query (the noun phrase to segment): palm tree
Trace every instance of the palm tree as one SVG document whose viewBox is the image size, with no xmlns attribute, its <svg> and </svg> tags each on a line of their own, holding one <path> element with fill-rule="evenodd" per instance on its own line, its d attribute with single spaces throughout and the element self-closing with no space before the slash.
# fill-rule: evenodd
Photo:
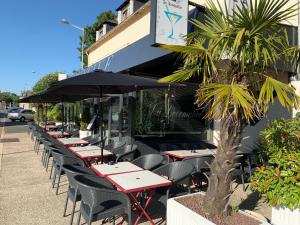
<svg viewBox="0 0 300 225">
<path fill-rule="evenodd" d="M 211 167 L 211 174 L 209 178 L 208 189 L 204 200 L 206 211 L 212 215 L 227 215 L 232 211 L 228 200 L 233 192 L 232 188 L 233 178 L 232 173 L 237 157 L 236 152 L 241 141 L 242 132 L 247 123 L 256 117 L 261 117 L 268 109 L 269 104 L 274 102 L 276 95 L 281 105 L 290 109 L 298 106 L 298 98 L 293 87 L 276 79 L 279 72 L 278 62 L 286 62 L 290 67 L 291 54 L 298 51 L 289 45 L 286 30 L 279 24 L 295 15 L 298 6 L 285 7 L 289 0 L 252 0 L 249 5 L 243 5 L 235 9 L 231 14 L 218 3 L 214 4 L 213 0 L 208 0 L 205 22 L 195 20 L 191 21 L 198 30 L 187 36 L 187 46 L 162 46 L 163 49 L 169 50 L 179 53 L 182 63 L 181 67 L 172 75 L 162 78 L 160 82 L 178 82 L 187 80 L 194 76 L 203 78 L 196 93 L 196 104 L 200 107 L 207 107 L 207 118 L 220 120 L 220 136 L 216 155 Z"/>
</svg>

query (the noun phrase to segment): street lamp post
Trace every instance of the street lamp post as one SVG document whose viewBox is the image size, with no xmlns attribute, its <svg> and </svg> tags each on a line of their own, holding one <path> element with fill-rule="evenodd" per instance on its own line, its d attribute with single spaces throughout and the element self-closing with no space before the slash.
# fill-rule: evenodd
<svg viewBox="0 0 300 225">
<path fill-rule="evenodd" d="M 64 24 L 69 25 L 81 31 L 82 33 L 81 49 L 81 69 L 85 68 L 84 67 L 84 63 L 83 59 L 84 53 L 84 36 L 85 32 L 84 28 L 74 24 L 70 22 L 66 19 L 61 19 L 60 22 Z"/>
</svg>

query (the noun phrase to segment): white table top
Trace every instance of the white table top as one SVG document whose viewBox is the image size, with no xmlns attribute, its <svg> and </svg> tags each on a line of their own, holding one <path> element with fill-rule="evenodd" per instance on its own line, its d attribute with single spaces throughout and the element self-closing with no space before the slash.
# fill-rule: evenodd
<svg viewBox="0 0 300 225">
<path fill-rule="evenodd" d="M 46 132 L 51 136 L 58 136 L 62 135 L 62 133 L 61 131 L 48 131 L 50 132 Z M 70 134 L 68 132 L 64 132 L 63 135 L 67 136 L 68 135 Z"/>
<path fill-rule="evenodd" d="M 77 151 L 75 154 L 81 158 L 96 158 L 101 157 L 101 150 L 87 150 L 85 151 Z M 112 154 L 112 153 L 106 150 L 103 150 L 103 157 L 111 156 Z"/>
<path fill-rule="evenodd" d="M 61 143 L 65 145 L 69 145 L 84 144 L 88 144 L 88 142 L 79 138 L 58 138 L 57 140 L 61 142 Z"/>
<path fill-rule="evenodd" d="M 101 150 L 102 149 L 98 146 L 89 145 L 85 146 L 71 147 L 69 147 L 70 150 L 74 152 L 85 151 L 97 150 Z"/>
<path fill-rule="evenodd" d="M 185 158 L 201 156 L 207 156 L 215 154 L 216 150 L 214 149 L 198 149 L 200 150 L 195 150 L 195 152 L 193 152 L 190 150 L 179 150 L 169 151 L 161 152 L 164 154 L 169 155 L 173 157 L 180 158 Z"/>
<path fill-rule="evenodd" d="M 128 162 L 120 162 L 112 165 L 106 164 L 102 164 L 96 165 L 94 163 L 91 167 L 95 173 L 99 176 L 104 177 L 110 175 L 118 174 L 122 174 L 130 172 L 139 171 L 144 170 L 132 163 Z"/>
<path fill-rule="evenodd" d="M 107 179 L 108 180 L 113 184 L 121 191 L 126 193 L 137 192 L 160 187 L 169 186 L 173 183 L 172 182 L 163 177 L 156 174 L 148 170 L 142 170 L 144 171 L 139 171 L 128 173 L 113 175 L 108 176 Z"/>
</svg>

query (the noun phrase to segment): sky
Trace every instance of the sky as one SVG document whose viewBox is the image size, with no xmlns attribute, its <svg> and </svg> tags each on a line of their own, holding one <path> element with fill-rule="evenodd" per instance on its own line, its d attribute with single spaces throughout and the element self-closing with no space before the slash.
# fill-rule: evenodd
<svg viewBox="0 0 300 225">
<path fill-rule="evenodd" d="M 124 0 L 0 0 L 0 92 L 8 91 L 20 94 L 22 90 L 29 89 L 44 75 L 53 72 L 58 71 L 70 74 L 74 70 L 80 69 L 79 51 L 77 49 L 79 46 L 79 38 L 81 31 L 59 22 L 64 17 L 74 24 L 81 26 L 85 26 L 90 25 L 95 22 L 97 15 L 104 11 L 109 10 L 114 11 Z"/>
</svg>

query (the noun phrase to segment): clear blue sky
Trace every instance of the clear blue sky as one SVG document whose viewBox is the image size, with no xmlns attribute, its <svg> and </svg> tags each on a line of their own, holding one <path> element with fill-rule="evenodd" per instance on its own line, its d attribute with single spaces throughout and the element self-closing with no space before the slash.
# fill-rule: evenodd
<svg viewBox="0 0 300 225">
<path fill-rule="evenodd" d="M 100 13 L 110 9 L 114 11 L 124 0 L 8 0 L 0 2 L 0 92 L 7 91 L 14 92 L 18 94 L 25 89 L 30 89 L 37 80 L 42 76 L 50 72 L 59 71 L 69 73 L 80 68 L 79 51 L 78 53 L 80 31 L 64 24 L 60 23 L 60 19 L 65 18 L 77 25 L 84 26 L 92 24 Z"/>
</svg>

